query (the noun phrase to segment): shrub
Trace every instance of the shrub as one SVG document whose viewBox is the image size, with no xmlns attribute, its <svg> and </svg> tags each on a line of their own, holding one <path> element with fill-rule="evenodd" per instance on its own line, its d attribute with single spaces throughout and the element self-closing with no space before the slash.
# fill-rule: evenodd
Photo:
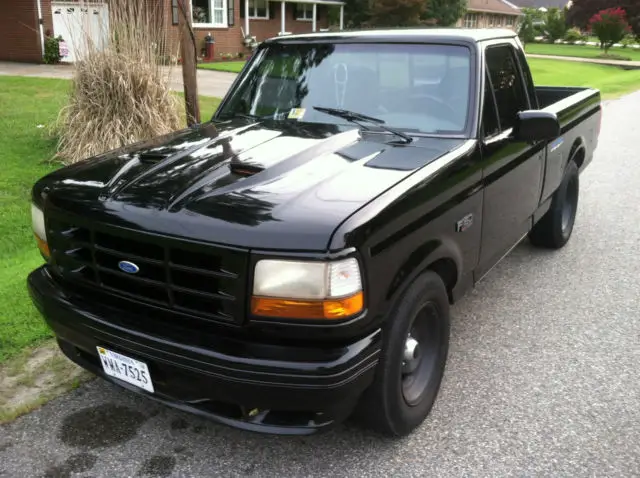
<svg viewBox="0 0 640 478">
<path fill-rule="evenodd" d="M 46 64 L 55 64 L 60 62 L 62 58 L 60 51 L 60 42 L 63 40 L 61 36 L 56 37 L 48 36 L 45 40 L 45 50 L 43 60 Z"/>
<path fill-rule="evenodd" d="M 580 41 L 584 41 L 585 39 L 586 38 L 578 28 L 571 28 L 566 32 L 565 36 L 565 40 L 573 44 Z"/>
<path fill-rule="evenodd" d="M 637 43 L 635 38 L 632 35 L 628 34 L 621 40 L 623 41 L 619 42 L 622 44 L 622 48 L 627 48 L 631 45 L 633 45 Z"/>
<path fill-rule="evenodd" d="M 619 8 L 610 8 L 599 12 L 592 17 L 589 23 L 590 30 L 598 37 L 604 50 L 606 55 L 611 47 L 616 43 L 620 42 L 627 34 L 631 32 L 631 28 L 626 19 L 626 14 L 625 9 Z"/>
<path fill-rule="evenodd" d="M 84 39 L 84 55 L 76 62 L 72 88 L 68 103 L 60 113 L 56 127 L 59 138 L 56 157 L 68 164 L 123 146 L 171 132 L 179 127 L 180 119 L 177 99 L 171 92 L 169 86 L 170 72 L 161 67 L 163 56 L 168 54 L 169 46 L 163 37 L 165 29 L 158 27 L 158 18 L 145 2 L 131 2 L 127 0 L 110 0 L 110 34 L 106 45 L 96 46 L 88 37 Z"/>
</svg>

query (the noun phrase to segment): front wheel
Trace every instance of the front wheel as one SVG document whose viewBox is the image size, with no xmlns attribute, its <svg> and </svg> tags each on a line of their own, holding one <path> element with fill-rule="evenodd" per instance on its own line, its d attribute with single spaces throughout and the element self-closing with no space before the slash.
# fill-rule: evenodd
<svg viewBox="0 0 640 478">
<path fill-rule="evenodd" d="M 384 434 L 394 436 L 407 435 L 423 422 L 431 410 L 439 390 L 447 358 L 450 330 L 449 307 L 448 296 L 442 279 L 434 272 L 428 271 L 417 279 L 407 290 L 393 314 L 388 319 L 383 348 L 373 384 L 365 393 L 358 407 L 358 416 L 366 426 Z"/>
<path fill-rule="evenodd" d="M 554 194 L 552 200 L 551 206 L 549 210 L 532 229 L 529 235 L 530 241 L 534 246 L 553 249 L 560 249 L 568 242 L 571 236 L 575 222 L 578 207 L 579 189 L 579 171 L 575 161 L 570 161 L 567 165 L 562 182 Z"/>
</svg>

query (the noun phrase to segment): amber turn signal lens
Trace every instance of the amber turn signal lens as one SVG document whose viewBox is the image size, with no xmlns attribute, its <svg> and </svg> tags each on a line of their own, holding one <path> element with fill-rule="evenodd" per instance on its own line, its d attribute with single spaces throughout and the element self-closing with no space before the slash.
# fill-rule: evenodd
<svg viewBox="0 0 640 478">
<path fill-rule="evenodd" d="M 336 299 L 314 300 L 301 300 L 260 297 L 252 297 L 252 313 L 257 316 L 280 318 L 313 319 L 340 319 L 349 317 L 355 315 L 363 309 L 363 292 L 358 292 L 357 294 L 344 298 Z"/>
<path fill-rule="evenodd" d="M 36 239 L 37 245 L 42 254 L 47 258 L 51 257 L 50 256 L 50 252 L 48 244 L 38 236 L 34 234 L 34 236 Z"/>
</svg>

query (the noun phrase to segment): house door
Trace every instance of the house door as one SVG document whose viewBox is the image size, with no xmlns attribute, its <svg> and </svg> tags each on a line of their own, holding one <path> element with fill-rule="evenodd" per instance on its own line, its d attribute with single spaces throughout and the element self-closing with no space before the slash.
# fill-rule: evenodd
<svg viewBox="0 0 640 478">
<path fill-rule="evenodd" d="M 107 45 L 109 28 L 108 8 L 106 4 L 96 4 L 84 5 L 80 3 L 58 2 L 52 2 L 54 36 L 62 36 L 65 43 L 68 54 L 61 60 L 67 62 L 74 62 L 82 58 L 83 54 L 90 48 L 102 49 Z"/>
</svg>

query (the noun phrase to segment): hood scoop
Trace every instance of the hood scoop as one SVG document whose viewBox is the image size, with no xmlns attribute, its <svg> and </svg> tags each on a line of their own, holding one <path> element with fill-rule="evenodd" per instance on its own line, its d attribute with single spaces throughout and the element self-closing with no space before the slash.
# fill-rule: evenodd
<svg viewBox="0 0 640 478">
<path fill-rule="evenodd" d="M 156 163 L 168 158 L 168 157 L 172 156 L 172 153 L 165 153 L 161 152 L 147 151 L 138 155 L 138 159 L 141 163 L 145 164 L 149 164 Z"/>
<path fill-rule="evenodd" d="M 247 161 L 240 160 L 236 154 L 231 160 L 229 164 L 229 168 L 232 173 L 245 177 L 252 176 L 265 170 L 264 166 L 254 163 Z"/>
</svg>

